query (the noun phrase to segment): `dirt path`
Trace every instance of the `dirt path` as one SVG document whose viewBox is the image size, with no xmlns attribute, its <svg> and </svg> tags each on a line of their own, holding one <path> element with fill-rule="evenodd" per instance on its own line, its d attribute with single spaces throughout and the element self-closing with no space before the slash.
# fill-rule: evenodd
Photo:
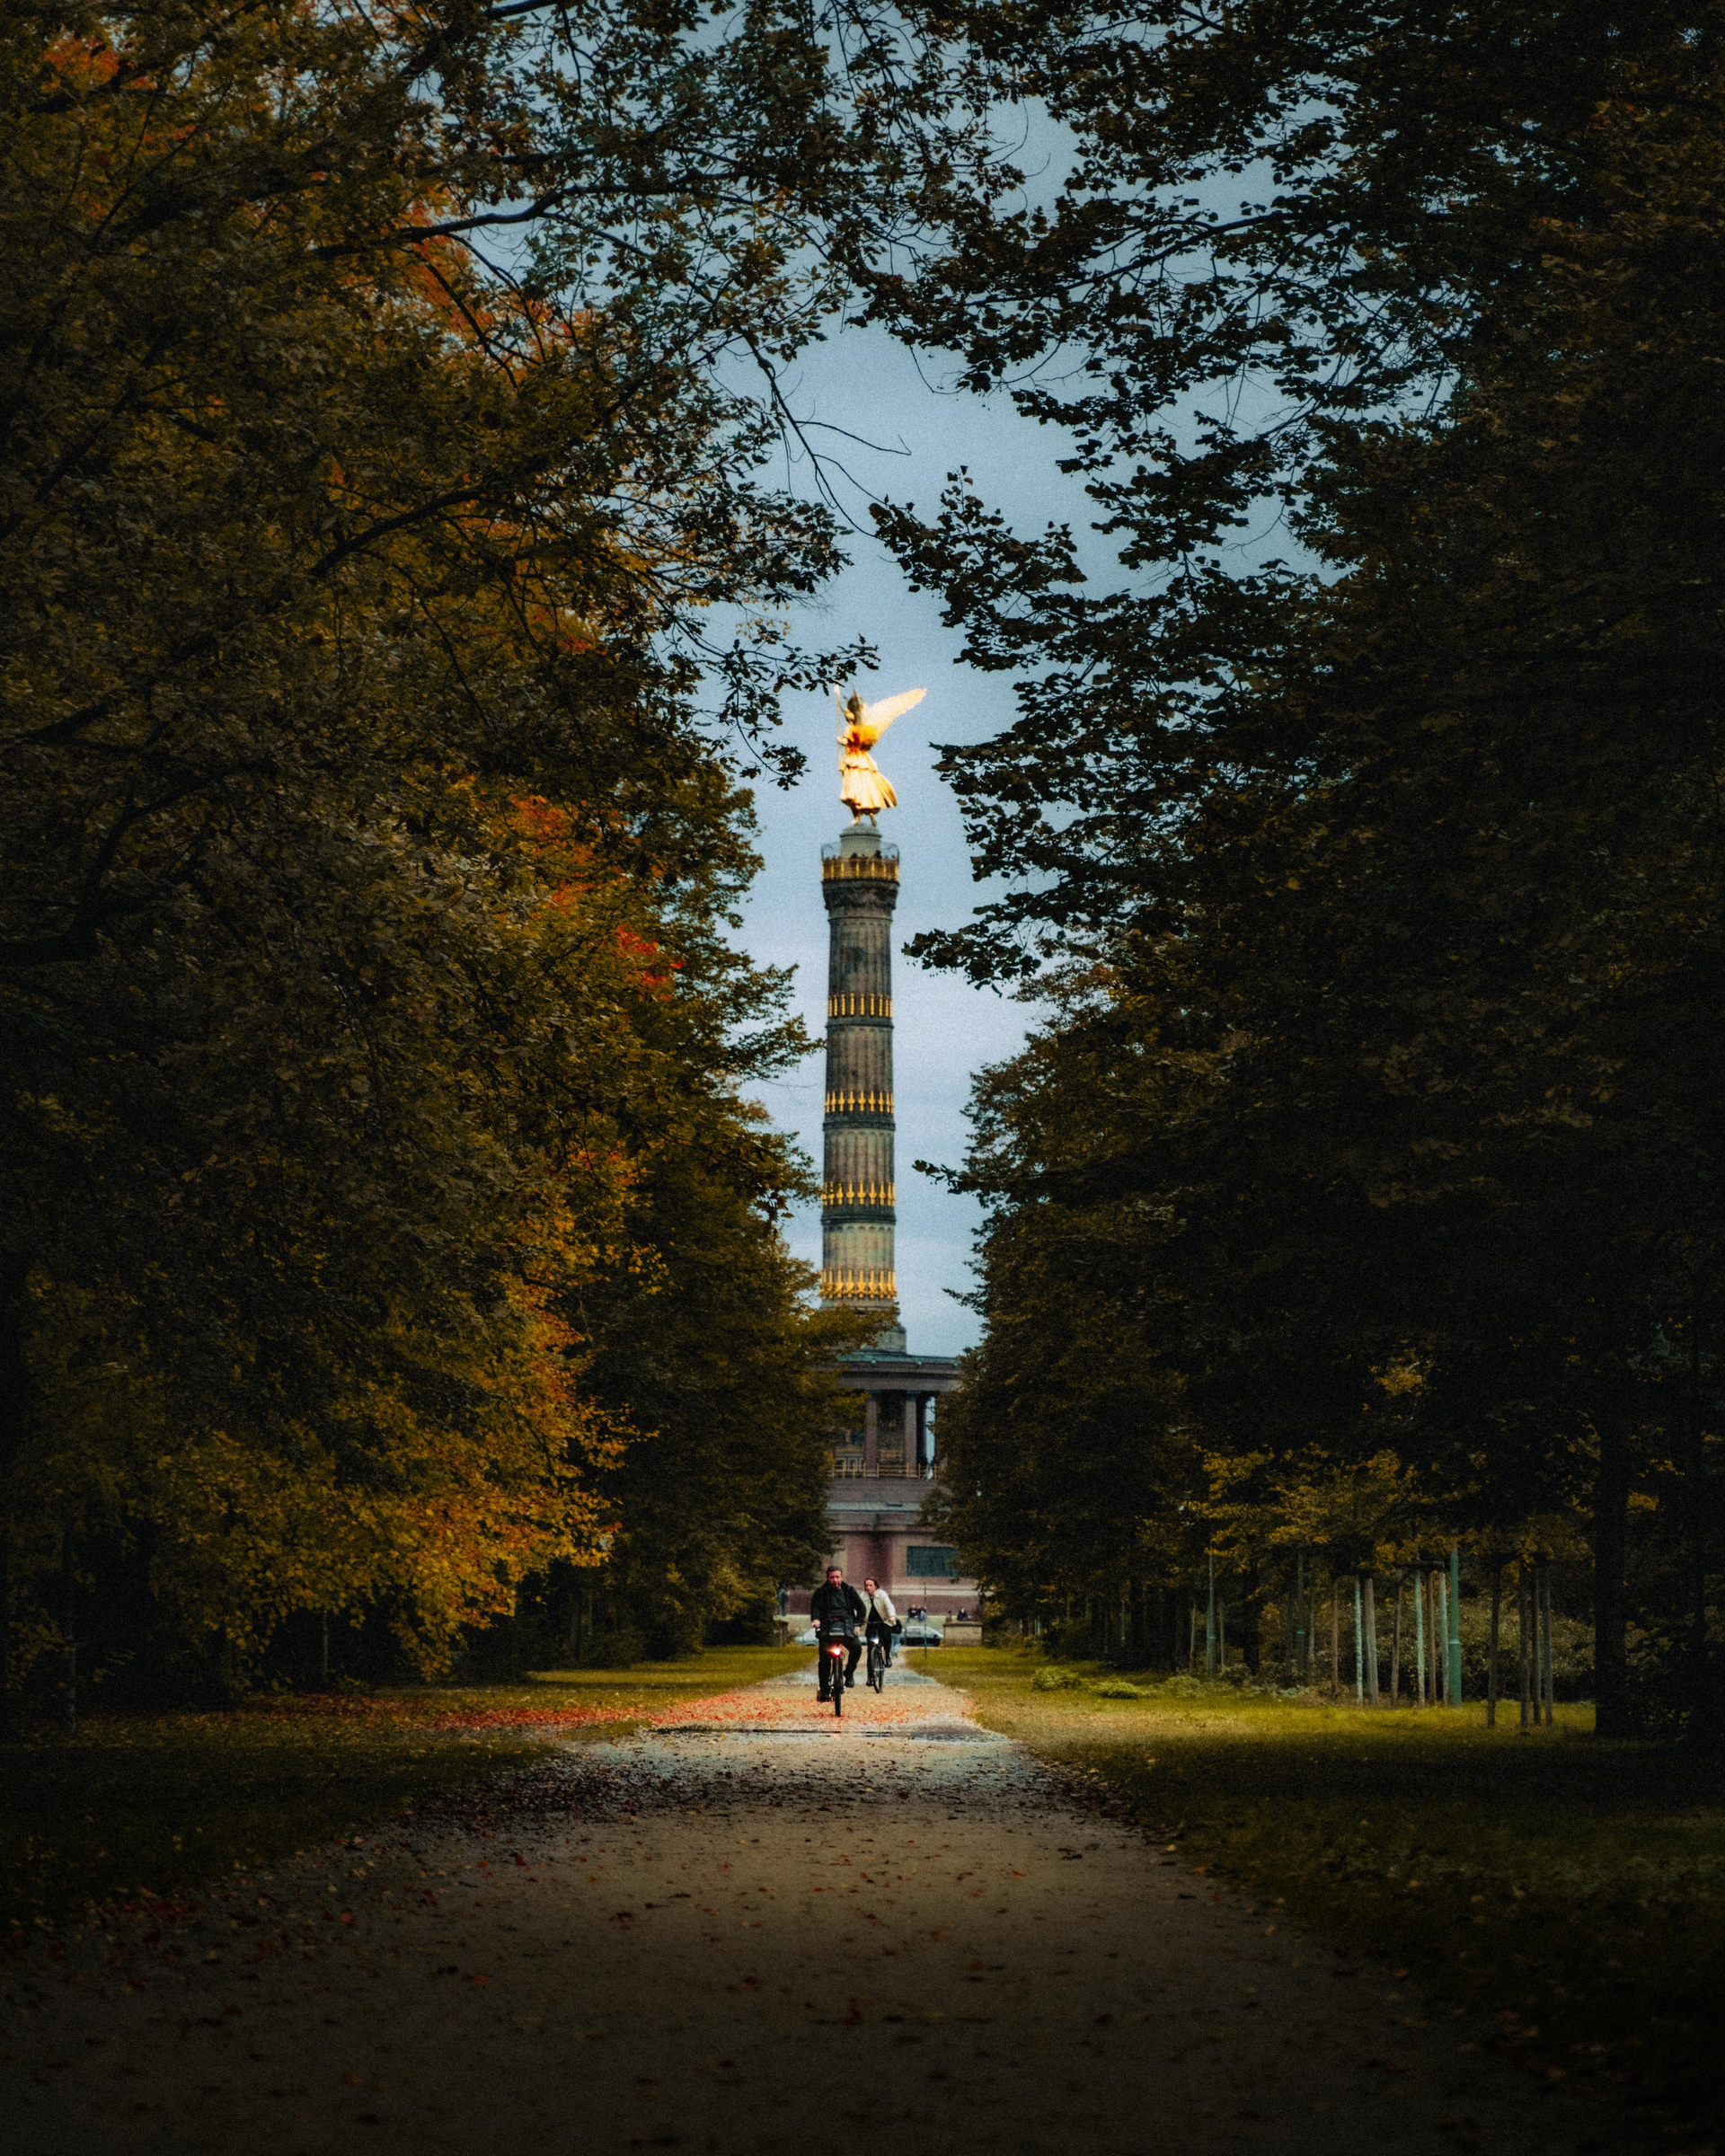
<svg viewBox="0 0 1725 2156">
<path fill-rule="evenodd" d="M 878 2143 L 883 2150 L 1143 2156 L 1166 2152 L 1541 2152 L 1609 2145 L 1602 2120 L 1477 2047 L 1485 2032 L 1397 1987 L 1386 1973 L 1278 1927 L 1128 1829 L 1075 1807 L 1028 1754 L 966 1719 L 962 1695 L 916 1673 L 894 1673 L 883 1700 L 855 1691 L 843 1725 L 813 1708 L 812 1673 L 671 1711 L 651 1733 L 613 1745 L 570 1748 L 480 1809 L 455 1807 L 251 1880 L 190 1909 L 33 1948 L 7 1971 L 3 2035 L 9 2146 L 22 2156 L 155 2150 L 301 2156 L 344 2151 L 526 2151 L 529 2137 L 585 2152 L 665 2148 L 739 2156 Z"/>
</svg>

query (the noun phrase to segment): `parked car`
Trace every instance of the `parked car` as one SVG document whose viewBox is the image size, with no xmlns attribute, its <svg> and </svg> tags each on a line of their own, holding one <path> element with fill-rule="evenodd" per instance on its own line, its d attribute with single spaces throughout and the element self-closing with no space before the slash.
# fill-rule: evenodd
<svg viewBox="0 0 1725 2156">
<path fill-rule="evenodd" d="M 898 1637 L 898 1644 L 902 1647 L 938 1647 L 943 1645 L 943 1636 L 941 1629 L 932 1624 L 913 1620 L 907 1622 Z M 813 1626 L 791 1637 L 790 1644 L 814 1645 L 818 1643 L 818 1632 Z"/>
</svg>

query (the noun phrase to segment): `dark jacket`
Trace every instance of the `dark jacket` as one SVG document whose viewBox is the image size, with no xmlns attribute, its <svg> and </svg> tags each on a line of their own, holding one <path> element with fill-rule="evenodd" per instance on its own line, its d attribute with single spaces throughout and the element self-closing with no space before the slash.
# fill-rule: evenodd
<svg viewBox="0 0 1725 2156">
<path fill-rule="evenodd" d="M 811 1596 L 810 1612 L 811 1621 L 817 1629 L 854 1629 L 862 1625 L 866 1614 L 866 1604 L 858 1590 L 847 1583 L 843 1583 L 836 1589 L 823 1581 Z"/>
</svg>

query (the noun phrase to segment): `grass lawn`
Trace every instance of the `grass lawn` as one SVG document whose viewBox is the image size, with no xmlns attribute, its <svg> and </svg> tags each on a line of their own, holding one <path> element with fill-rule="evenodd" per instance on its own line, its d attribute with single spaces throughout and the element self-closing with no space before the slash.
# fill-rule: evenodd
<svg viewBox="0 0 1725 2156">
<path fill-rule="evenodd" d="M 431 1685 L 354 1695 L 269 1696 L 223 1712 L 93 1717 L 78 1735 L 0 1747 L 0 1921 L 14 1926 L 69 1917 L 93 1904 L 192 1889 L 237 1868 L 268 1864 L 425 1799 L 535 1758 L 549 1739 L 601 1739 L 620 1734 L 659 1709 L 763 1680 L 807 1661 L 807 1649 L 713 1648 L 688 1660 L 617 1670 L 537 1673 L 518 1683 L 459 1688 Z"/>
<path fill-rule="evenodd" d="M 1273 1918 L 1283 1914 L 1331 1941 L 1384 1957 L 1411 1982 L 1495 2016 L 1501 2043 L 1543 2073 L 1685 2107 L 1716 2125 L 1725 2112 L 1725 2052 L 1717 2037 L 1725 1990 L 1725 1778 L 1718 1763 L 1659 1746 L 1594 1741 L 1590 1709 L 1560 1708 L 1557 1728 L 1520 1736 L 1513 1701 L 1495 1733 L 1484 1728 L 1483 1710 L 1372 1711 L 1242 1697 L 1219 1685 L 1198 1699 L 1104 1700 L 1090 1691 L 1036 1692 L 1030 1683 L 1041 1660 L 1008 1650 L 951 1648 L 928 1657 L 932 1671 L 970 1690 L 979 1719 L 1075 1774 L 1092 1776 L 1154 1834 Z"/>
</svg>

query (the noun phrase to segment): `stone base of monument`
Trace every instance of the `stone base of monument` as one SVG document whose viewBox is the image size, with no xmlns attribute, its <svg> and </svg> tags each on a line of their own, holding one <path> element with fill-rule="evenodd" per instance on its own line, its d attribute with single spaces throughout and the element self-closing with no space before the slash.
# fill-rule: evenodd
<svg viewBox="0 0 1725 2156">
<path fill-rule="evenodd" d="M 982 1639 L 982 1628 L 979 1621 L 947 1620 L 942 1626 L 943 1644 L 949 1646 L 979 1646 Z"/>
</svg>

